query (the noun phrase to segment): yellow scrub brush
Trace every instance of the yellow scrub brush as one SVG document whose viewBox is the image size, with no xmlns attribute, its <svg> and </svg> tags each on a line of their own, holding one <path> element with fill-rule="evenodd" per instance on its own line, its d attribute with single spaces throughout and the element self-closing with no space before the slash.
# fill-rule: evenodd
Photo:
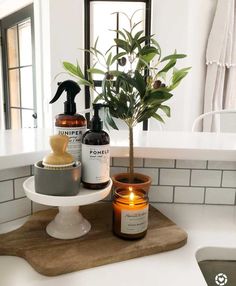
<svg viewBox="0 0 236 286">
<path fill-rule="evenodd" d="M 60 170 L 70 168 L 75 164 L 74 158 L 71 154 L 66 151 L 67 146 L 69 141 L 69 137 L 65 135 L 54 135 L 50 137 L 50 147 L 51 145 L 52 152 L 44 157 L 42 163 L 45 168 L 50 169 Z"/>
</svg>

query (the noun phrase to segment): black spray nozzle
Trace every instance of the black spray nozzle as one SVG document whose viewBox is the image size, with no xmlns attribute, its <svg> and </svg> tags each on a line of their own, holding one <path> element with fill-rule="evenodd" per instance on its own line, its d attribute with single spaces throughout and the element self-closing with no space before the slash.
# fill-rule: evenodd
<svg viewBox="0 0 236 286">
<path fill-rule="evenodd" d="M 64 91 L 68 92 L 67 93 L 67 99 L 64 103 L 64 113 L 70 115 L 72 115 L 76 113 L 76 105 L 74 101 L 75 97 L 80 91 L 81 89 L 79 85 L 74 81 L 70 80 L 67 80 L 60 83 L 58 83 L 58 88 L 56 93 L 52 100 L 49 102 L 50 104 L 56 102 Z"/>
<path fill-rule="evenodd" d="M 99 110 L 103 107 L 107 107 L 109 106 L 104 104 L 98 103 L 94 103 L 93 105 L 94 113 L 93 117 L 91 121 L 91 130 L 96 131 L 101 131 L 103 127 L 103 124 L 101 119 L 99 115 Z"/>
</svg>

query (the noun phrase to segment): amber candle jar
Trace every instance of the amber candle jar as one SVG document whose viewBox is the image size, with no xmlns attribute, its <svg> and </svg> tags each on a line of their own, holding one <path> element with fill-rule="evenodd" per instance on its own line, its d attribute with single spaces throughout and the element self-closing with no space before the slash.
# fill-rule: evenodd
<svg viewBox="0 0 236 286">
<path fill-rule="evenodd" d="M 129 189 L 120 188 L 115 191 L 113 202 L 113 230 L 114 234 L 120 237 L 125 239 L 132 240 L 143 238 L 146 234 L 148 225 L 148 210 L 149 206 L 147 193 L 141 189 L 134 190 L 130 187 Z"/>
</svg>

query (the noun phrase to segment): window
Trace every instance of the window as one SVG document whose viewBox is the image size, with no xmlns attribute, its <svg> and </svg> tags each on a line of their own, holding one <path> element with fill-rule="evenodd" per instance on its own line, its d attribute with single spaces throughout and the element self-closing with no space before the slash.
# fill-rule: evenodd
<svg viewBox="0 0 236 286">
<path fill-rule="evenodd" d="M 130 17 L 136 10 L 135 17 L 136 17 L 135 22 L 144 21 L 140 24 L 144 27 L 138 26 L 144 30 L 146 35 L 150 35 L 151 21 L 151 0 L 135 1 L 137 0 L 129 1 L 125 0 L 119 1 L 110 1 L 102 0 L 104 1 L 92 0 L 85 0 L 85 49 L 89 49 L 91 45 L 92 47 L 99 36 L 99 48 L 102 52 L 106 52 L 106 48 L 112 45 L 114 37 L 114 31 L 112 34 L 111 30 L 116 30 L 122 28 L 120 27 L 124 28 L 128 25 L 127 18 L 122 14 L 125 13 Z M 85 108 L 90 108 L 90 99 L 89 88 L 85 87 Z M 88 53 L 85 53 L 85 69 L 93 64 Z M 95 84 L 98 86 L 101 86 L 101 77 L 97 76 Z M 147 131 L 147 122 L 144 122 L 143 129 Z M 90 117 L 87 115 L 87 119 Z"/>
<path fill-rule="evenodd" d="M 33 5 L 30 5 L 1 20 L 2 50 L 3 73 L 4 95 L 4 101 L 5 121 L 7 129 L 32 128 L 37 126 L 36 119 L 37 121 L 36 104 L 34 82 L 34 56 L 33 49 L 34 51 L 33 10 Z"/>
</svg>

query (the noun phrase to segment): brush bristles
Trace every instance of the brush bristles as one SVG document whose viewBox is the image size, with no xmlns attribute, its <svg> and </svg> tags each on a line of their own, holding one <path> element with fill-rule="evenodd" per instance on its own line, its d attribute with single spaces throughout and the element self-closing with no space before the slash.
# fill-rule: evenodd
<svg viewBox="0 0 236 286">
<path fill-rule="evenodd" d="M 43 164 L 43 165 L 45 169 L 54 170 L 63 170 L 71 168 L 75 163 L 74 161 L 73 163 L 62 165 L 52 165 L 44 163 Z"/>
</svg>

